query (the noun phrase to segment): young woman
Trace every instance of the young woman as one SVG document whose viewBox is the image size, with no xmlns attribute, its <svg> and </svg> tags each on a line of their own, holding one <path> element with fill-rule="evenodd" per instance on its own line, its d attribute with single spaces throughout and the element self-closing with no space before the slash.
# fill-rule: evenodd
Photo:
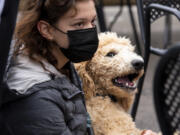
<svg viewBox="0 0 180 135">
<path fill-rule="evenodd" d="M 88 115 L 85 107 L 84 96 L 78 76 L 73 66 L 72 62 L 79 62 L 89 60 L 95 52 L 98 46 L 98 40 L 96 28 L 94 23 L 96 18 L 96 13 L 93 0 L 30 0 L 27 6 L 27 10 L 21 14 L 16 27 L 15 38 L 15 45 L 12 60 L 6 76 L 6 83 L 10 90 L 6 89 L 3 95 L 3 106 L 1 110 L 3 114 L 3 120 L 2 127 L 0 134 L 5 135 L 84 135 L 92 131 L 87 124 Z"/>
<path fill-rule="evenodd" d="M 2 127 L 0 134 L 5 135 L 77 135 L 94 134 L 90 123 L 90 119 L 85 107 L 84 96 L 80 81 L 72 63 L 80 62 L 91 59 L 98 46 L 98 39 L 95 25 L 96 13 L 93 0 L 29 0 L 28 5 L 26 5 L 26 11 L 20 14 L 20 18 L 16 26 L 15 39 L 15 43 L 12 60 L 9 67 L 5 78 L 5 82 L 8 88 L 4 90 L 3 99 L 3 105 L 1 109 L 2 119 Z"/>
</svg>

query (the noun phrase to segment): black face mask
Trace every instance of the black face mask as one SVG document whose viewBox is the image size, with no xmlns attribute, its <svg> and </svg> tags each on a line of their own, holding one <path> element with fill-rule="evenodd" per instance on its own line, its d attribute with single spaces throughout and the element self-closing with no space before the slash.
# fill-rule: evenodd
<svg viewBox="0 0 180 135">
<path fill-rule="evenodd" d="M 60 48 L 63 54 L 71 61 L 75 63 L 76 63 L 89 60 L 92 58 L 98 47 L 98 44 L 99 42 L 96 27 L 92 28 L 76 30 L 69 31 L 66 33 L 54 26 L 53 27 L 62 33 L 66 34 L 68 35 L 69 43 L 69 47 L 67 49 L 63 48 Z"/>
</svg>

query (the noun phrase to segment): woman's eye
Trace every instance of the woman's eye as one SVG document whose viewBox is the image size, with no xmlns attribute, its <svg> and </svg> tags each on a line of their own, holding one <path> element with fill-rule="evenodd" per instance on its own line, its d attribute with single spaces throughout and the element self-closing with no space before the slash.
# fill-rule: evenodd
<svg viewBox="0 0 180 135">
<path fill-rule="evenodd" d="M 96 25 L 96 19 L 95 19 L 90 23 L 94 26 Z"/>
<path fill-rule="evenodd" d="M 115 56 L 117 54 L 114 52 L 109 52 L 109 54 L 108 52 L 106 56 L 111 57 Z"/>
<path fill-rule="evenodd" d="M 73 25 L 76 27 L 83 27 L 84 25 L 84 23 L 82 22 L 80 22 Z"/>
</svg>

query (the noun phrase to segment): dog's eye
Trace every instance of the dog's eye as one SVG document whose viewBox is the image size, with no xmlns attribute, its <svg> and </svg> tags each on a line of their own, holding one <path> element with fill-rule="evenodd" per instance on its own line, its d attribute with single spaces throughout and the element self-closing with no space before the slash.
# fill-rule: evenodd
<svg viewBox="0 0 180 135">
<path fill-rule="evenodd" d="M 109 54 L 108 52 L 106 56 L 111 57 L 115 56 L 117 54 L 114 52 L 109 52 Z"/>
</svg>

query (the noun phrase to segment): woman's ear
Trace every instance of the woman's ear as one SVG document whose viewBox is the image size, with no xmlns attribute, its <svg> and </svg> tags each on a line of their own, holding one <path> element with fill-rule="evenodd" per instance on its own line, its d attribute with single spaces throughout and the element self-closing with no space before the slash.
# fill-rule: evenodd
<svg viewBox="0 0 180 135">
<path fill-rule="evenodd" d="M 49 23 L 43 20 L 40 20 L 37 24 L 37 28 L 41 35 L 45 38 L 49 40 L 53 40 L 52 28 L 49 24 Z"/>
<path fill-rule="evenodd" d="M 95 85 L 93 80 L 86 70 L 86 64 L 89 62 L 81 62 L 83 63 L 75 64 L 75 67 L 81 79 L 83 84 L 83 88 L 85 95 L 86 100 L 91 99 L 89 98 L 93 97 L 94 94 L 95 96 Z"/>
</svg>

